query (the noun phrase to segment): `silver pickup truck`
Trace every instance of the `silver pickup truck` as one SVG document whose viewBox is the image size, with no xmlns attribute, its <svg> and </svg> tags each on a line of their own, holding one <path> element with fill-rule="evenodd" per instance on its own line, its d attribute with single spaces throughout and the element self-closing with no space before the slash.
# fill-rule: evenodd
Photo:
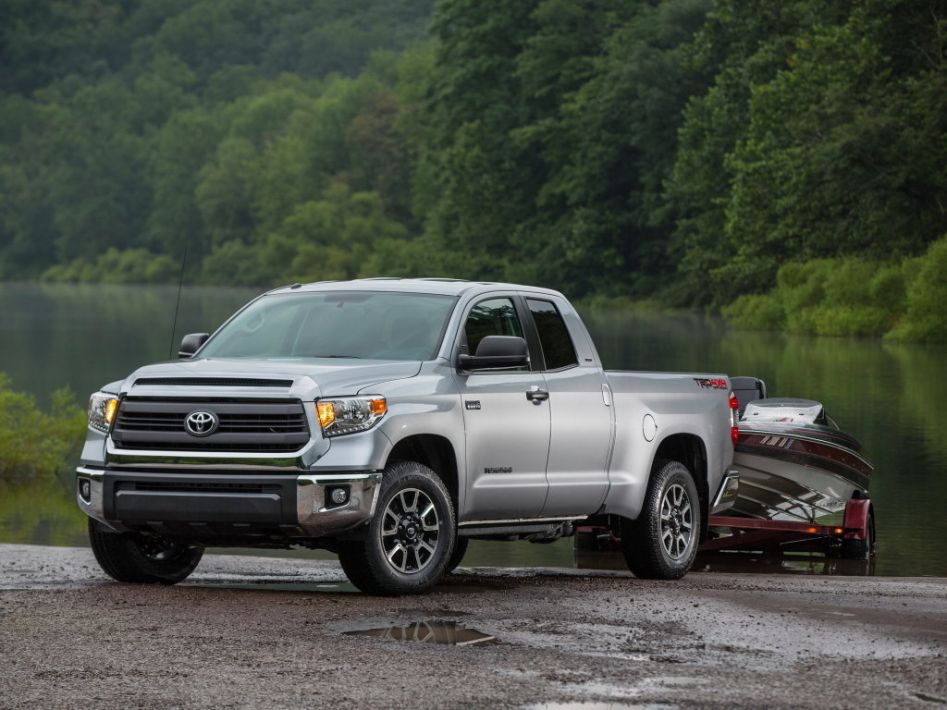
<svg viewBox="0 0 947 710">
<path fill-rule="evenodd" d="M 242 308 L 214 333 L 185 336 L 178 360 L 147 366 L 91 395 L 88 433 L 77 472 L 77 501 L 88 517 L 92 549 L 103 570 L 118 581 L 177 583 L 193 572 L 206 546 L 303 547 L 334 551 L 351 582 L 369 594 L 402 594 L 426 591 L 460 562 L 470 539 L 549 541 L 573 534 L 581 523 L 609 526 L 620 537 L 630 569 L 639 577 L 674 579 L 688 572 L 712 511 L 726 506 L 739 482 L 730 469 L 735 406 L 727 376 L 716 374 L 671 374 L 604 371 L 589 334 L 571 304 L 558 292 L 525 286 L 436 279 L 369 279 L 290 286 L 270 291 Z"/>
</svg>

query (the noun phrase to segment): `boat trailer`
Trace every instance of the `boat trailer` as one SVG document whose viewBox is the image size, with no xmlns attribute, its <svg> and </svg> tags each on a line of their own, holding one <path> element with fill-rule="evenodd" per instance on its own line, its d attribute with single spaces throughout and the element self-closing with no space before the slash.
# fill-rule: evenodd
<svg viewBox="0 0 947 710">
<path fill-rule="evenodd" d="M 731 551 L 777 554 L 784 552 L 814 552 L 845 559 L 866 559 L 871 553 L 875 539 L 871 501 L 867 498 L 853 498 L 846 503 L 842 524 L 837 526 L 814 524 L 810 522 L 761 519 L 737 516 L 713 515 L 709 516 L 709 533 L 698 551 L 709 553 Z M 620 549 L 620 539 L 606 525 L 579 525 L 576 530 L 576 552 L 606 552 Z"/>
<path fill-rule="evenodd" d="M 869 553 L 874 541 L 874 532 L 872 528 L 871 501 L 867 498 L 850 499 L 845 506 L 842 524 L 838 526 L 813 524 L 805 521 L 792 521 L 750 518 L 737 516 L 711 515 L 709 519 L 710 534 L 700 547 L 700 551 L 705 552 L 730 550 L 775 552 L 785 550 L 790 551 L 822 552 L 848 558 L 862 559 Z"/>
</svg>

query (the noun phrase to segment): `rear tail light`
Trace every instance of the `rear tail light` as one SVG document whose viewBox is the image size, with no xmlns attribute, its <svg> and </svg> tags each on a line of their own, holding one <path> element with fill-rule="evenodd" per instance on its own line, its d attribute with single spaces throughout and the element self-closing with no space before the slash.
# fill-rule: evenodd
<svg viewBox="0 0 947 710">
<path fill-rule="evenodd" d="M 730 432 L 732 443 L 736 445 L 739 439 L 739 430 L 738 426 L 739 416 L 739 401 L 735 393 L 731 392 L 728 399 L 730 414 Z"/>
</svg>

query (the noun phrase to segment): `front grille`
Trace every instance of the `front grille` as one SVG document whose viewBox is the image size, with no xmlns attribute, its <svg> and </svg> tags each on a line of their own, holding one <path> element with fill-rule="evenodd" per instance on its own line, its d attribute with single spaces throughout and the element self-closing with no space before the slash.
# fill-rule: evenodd
<svg viewBox="0 0 947 710">
<path fill-rule="evenodd" d="M 136 450 L 227 451 L 245 453 L 284 453 L 299 450 L 309 439 L 309 428 L 306 415 L 301 402 L 297 400 L 221 398 L 161 398 L 129 397 L 121 401 L 116 422 L 112 432 L 112 438 L 118 448 Z M 185 428 L 185 418 L 194 411 L 212 412 L 218 417 L 219 425 L 211 435 L 202 437 L 193 436 Z"/>
</svg>

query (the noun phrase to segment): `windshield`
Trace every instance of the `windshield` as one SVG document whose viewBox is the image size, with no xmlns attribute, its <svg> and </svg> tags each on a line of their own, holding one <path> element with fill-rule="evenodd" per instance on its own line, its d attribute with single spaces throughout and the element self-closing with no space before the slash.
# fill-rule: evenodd
<svg viewBox="0 0 947 710">
<path fill-rule="evenodd" d="M 443 330 L 456 299 L 450 296 L 406 293 L 352 291 L 348 292 L 307 292 L 285 293 L 261 297 L 233 318 L 201 351 L 200 357 L 319 358 L 351 358 L 405 360 L 426 360 L 434 357 Z"/>
</svg>

